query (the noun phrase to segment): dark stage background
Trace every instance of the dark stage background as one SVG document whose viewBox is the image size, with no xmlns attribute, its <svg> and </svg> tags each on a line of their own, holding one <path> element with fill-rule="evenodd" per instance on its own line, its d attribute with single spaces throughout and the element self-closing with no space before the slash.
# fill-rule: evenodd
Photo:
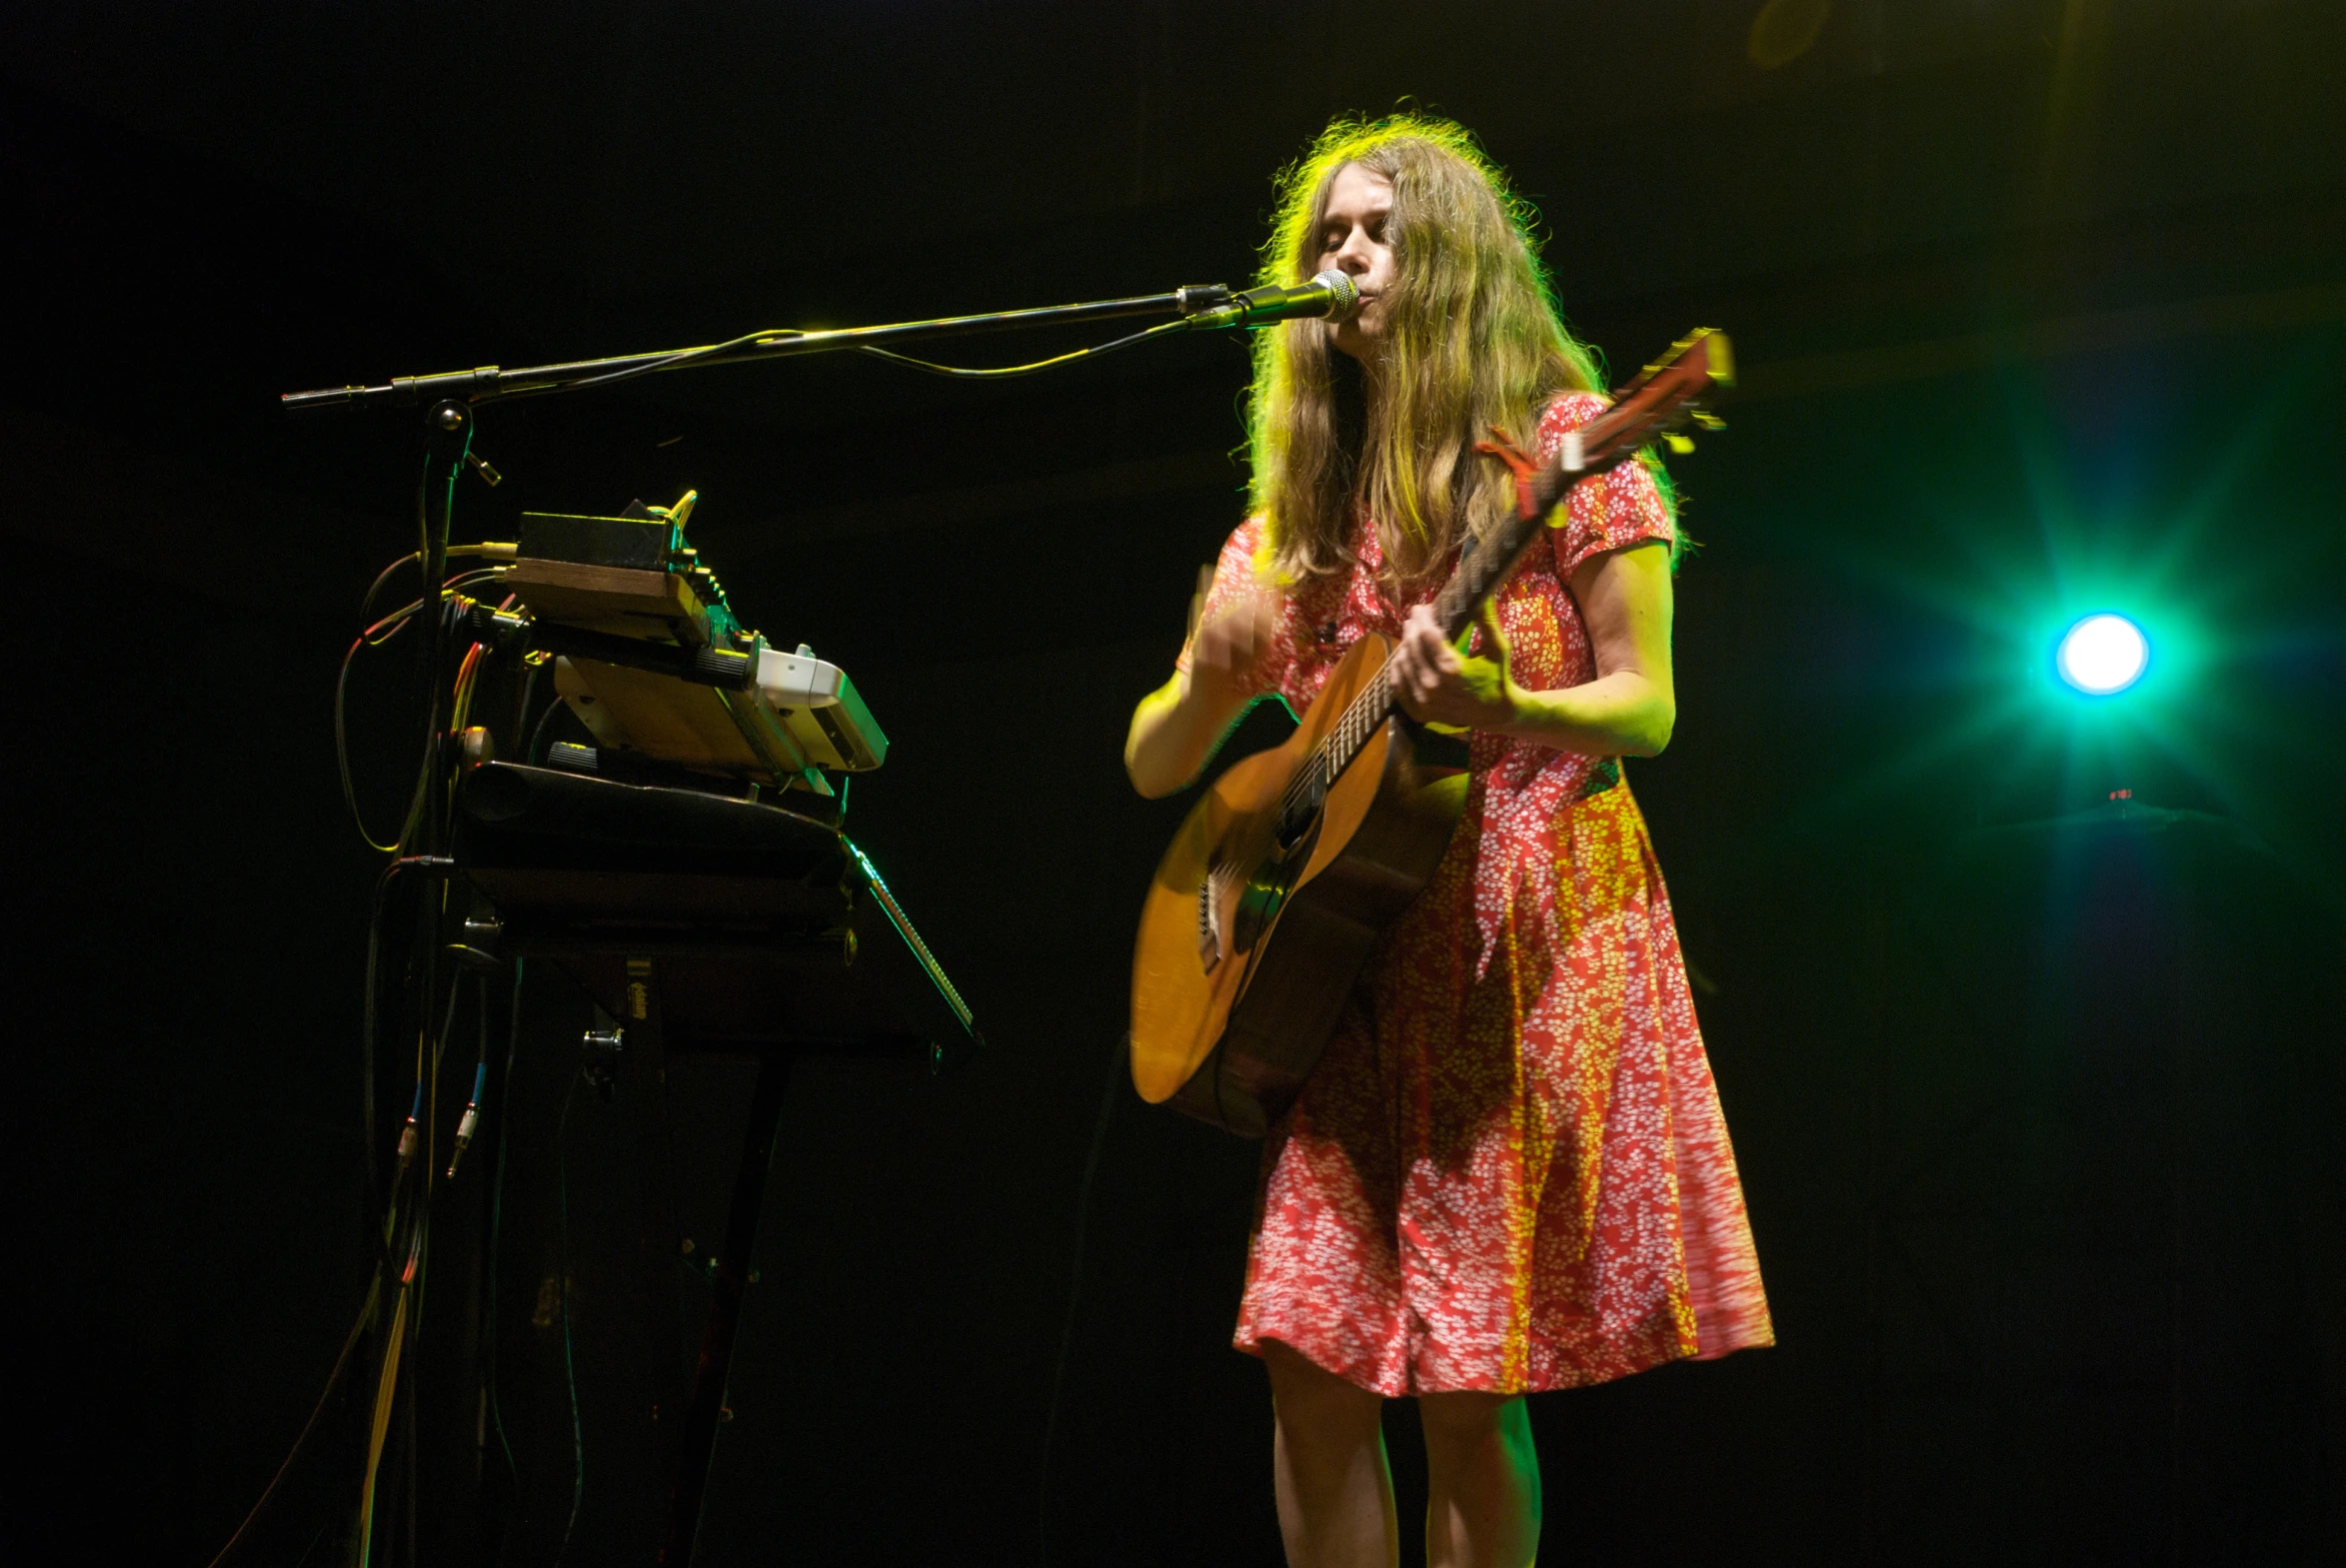
<svg viewBox="0 0 2346 1568">
<path fill-rule="evenodd" d="M 1472 125 L 1540 207 L 1566 313 L 1621 368 L 1698 322 L 1733 330 L 1746 376 L 1727 431 L 1675 465 L 1700 550 L 1680 576 L 1678 739 L 1631 773 L 1672 881 L 1782 1345 L 1537 1401 L 1550 1561 L 2313 1562 L 2346 1531 L 2346 1204 L 2340 1193 L 2339 806 L 2346 626 L 2336 374 L 2346 334 L 2346 12 L 2326 3 L 1884 0 L 1305 8 L 874 3 L 816 5 L 14 7 L 0 30 L 0 150 L 14 259 L 7 388 L 20 1152 L 12 1554 L 203 1562 L 238 1523 L 304 1420 L 364 1286 L 357 996 L 371 863 L 338 807 L 328 713 L 360 591 L 412 538 L 413 416 L 280 418 L 282 390 L 709 341 L 761 325 L 839 325 L 1111 296 L 1246 274 L 1276 168 L 1334 113 L 1416 101 Z M 1117 761 L 1126 715 L 1173 658 L 1194 573 L 1239 515 L 1241 344 L 1196 337 L 1033 382 L 970 388 L 855 360 L 721 369 L 485 412 L 476 444 L 509 478 L 460 491 L 458 539 L 510 538 L 517 510 L 603 511 L 701 490 L 693 536 L 749 622 L 849 667 L 896 745 L 850 819 L 974 1004 L 993 1050 L 936 1082 L 882 1064 L 811 1064 L 793 1082 L 702 1560 L 1275 1562 L 1260 1372 L 1227 1348 L 1257 1151 L 1141 1105 L 1113 1080 L 1133 911 L 1181 803 L 1135 799 Z M 567 1562 L 647 1561 L 664 1481 L 647 1404 L 672 1394 L 706 1286 L 666 1255 L 646 1097 L 572 1091 L 584 1002 L 539 976 L 510 1106 L 497 1336 L 503 1425 L 434 1459 L 499 1506 L 506 1563 L 555 1561 L 575 1480 L 555 1281 L 566 1202 L 584 1495 Z M 675 1071 L 676 1226 L 712 1235 L 748 1093 L 735 1067 Z M 2140 692 L 2098 707 L 2054 697 L 2042 669 L 2065 616 L 2110 607 L 2141 615 L 2162 661 Z M 403 653 L 354 682 L 362 796 L 381 822 L 397 805 Z M 255 1559 L 293 1562 L 355 1488 L 354 1457 L 298 1478 Z M 434 1559 L 494 1552 L 426 1498 Z M 1389 1425 L 1406 1508 L 1422 1479 L 1404 1406 Z M 462 1315 L 461 1265 L 444 1257 L 432 1312 Z M 494 1166 L 474 1159 L 447 1203 L 483 1205 Z M 1047 1484 L 1044 1430 L 1078 1282 Z"/>
</svg>

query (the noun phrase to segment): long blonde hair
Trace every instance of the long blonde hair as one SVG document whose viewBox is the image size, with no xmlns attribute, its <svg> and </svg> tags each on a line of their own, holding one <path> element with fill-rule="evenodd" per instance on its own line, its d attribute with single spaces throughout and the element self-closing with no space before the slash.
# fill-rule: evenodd
<svg viewBox="0 0 2346 1568">
<path fill-rule="evenodd" d="M 1258 334 L 1248 414 L 1254 510 L 1265 519 L 1272 570 L 1293 584 L 1351 567 L 1346 541 L 1356 504 L 1377 520 L 1390 583 L 1422 583 L 1468 534 L 1480 534 L 1513 507 L 1506 469 L 1470 451 L 1493 427 L 1526 444 L 1540 408 L 1560 393 L 1601 387 L 1593 355 L 1563 328 L 1528 234 L 1533 217 L 1462 127 L 1447 121 L 1405 113 L 1373 121 L 1338 119 L 1277 179 L 1278 207 L 1263 255 L 1261 282 L 1282 285 L 1304 282 L 1316 268 L 1328 189 L 1339 169 L 1355 164 L 1390 181 L 1393 201 L 1385 229 L 1398 276 L 1388 292 L 1375 398 L 1367 398 L 1323 320 L 1292 320 Z"/>
</svg>

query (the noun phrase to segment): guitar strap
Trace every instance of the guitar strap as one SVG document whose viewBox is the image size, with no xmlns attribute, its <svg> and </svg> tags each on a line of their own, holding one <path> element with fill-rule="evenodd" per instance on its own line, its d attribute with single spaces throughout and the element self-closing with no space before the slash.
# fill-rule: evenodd
<svg viewBox="0 0 2346 1568">
<path fill-rule="evenodd" d="M 1474 453 L 1496 457 L 1506 464 L 1512 474 L 1518 517 L 1526 522 L 1534 518 L 1537 506 L 1533 485 L 1539 465 L 1514 444 L 1499 427 L 1493 426 L 1489 430 L 1493 440 L 1477 443 L 1473 449 Z"/>
<path fill-rule="evenodd" d="M 1508 466 L 1513 479 L 1519 518 L 1527 522 L 1535 516 L 1537 506 L 1533 485 L 1539 466 L 1494 425 L 1490 430 L 1492 441 L 1476 443 L 1475 453 L 1496 457 Z M 1618 759 L 1608 757 L 1597 760 L 1575 793 L 1574 799 L 1587 799 L 1611 789 L 1620 782 L 1622 774 Z"/>
</svg>

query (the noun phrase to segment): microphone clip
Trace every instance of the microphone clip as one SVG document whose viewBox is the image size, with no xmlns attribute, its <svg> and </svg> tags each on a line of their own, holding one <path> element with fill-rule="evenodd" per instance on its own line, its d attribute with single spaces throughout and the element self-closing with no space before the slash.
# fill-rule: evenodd
<svg viewBox="0 0 2346 1568">
<path fill-rule="evenodd" d="M 1175 298 L 1181 300 L 1188 328 L 1208 330 L 1231 327 L 1253 329 L 1290 319 L 1317 318 L 1337 322 L 1348 320 L 1358 309 L 1359 299 L 1356 283 L 1340 270 L 1328 269 L 1302 284 L 1286 286 L 1265 285 L 1233 293 L 1222 289 L 1226 302 L 1191 312 L 1184 298 L 1193 292 L 1202 298 L 1208 290 L 1180 290 Z"/>
<path fill-rule="evenodd" d="M 1227 285 L 1183 285 L 1173 292 L 1176 307 L 1182 317 L 1193 318 L 1204 313 L 1224 309 L 1231 304 L 1232 292 Z"/>
</svg>

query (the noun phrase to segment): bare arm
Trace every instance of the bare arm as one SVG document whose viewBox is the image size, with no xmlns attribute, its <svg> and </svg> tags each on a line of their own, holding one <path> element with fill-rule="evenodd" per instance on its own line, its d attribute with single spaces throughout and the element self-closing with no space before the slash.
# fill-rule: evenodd
<svg viewBox="0 0 2346 1568">
<path fill-rule="evenodd" d="M 1275 630 L 1275 610 L 1267 596 L 1249 596 L 1200 626 L 1192 647 L 1189 668 L 1144 699 L 1134 714 L 1124 755 L 1128 773 L 1140 794 L 1153 798 L 1173 793 L 1196 776 L 1219 738 L 1256 694 L 1253 672 Z"/>
<path fill-rule="evenodd" d="M 1668 546 L 1656 541 L 1593 557 L 1574 571 L 1570 586 L 1589 636 L 1597 678 L 1586 684 L 1551 691 L 1527 692 L 1513 682 L 1494 617 L 1482 621 L 1496 659 L 1462 657 L 1443 640 L 1428 608 L 1411 612 L 1393 660 L 1396 692 L 1405 710 L 1418 720 L 1490 731 L 1557 749 L 1596 756 L 1656 756 L 1670 741 L 1675 711 L 1670 654 L 1672 597 Z"/>
</svg>

